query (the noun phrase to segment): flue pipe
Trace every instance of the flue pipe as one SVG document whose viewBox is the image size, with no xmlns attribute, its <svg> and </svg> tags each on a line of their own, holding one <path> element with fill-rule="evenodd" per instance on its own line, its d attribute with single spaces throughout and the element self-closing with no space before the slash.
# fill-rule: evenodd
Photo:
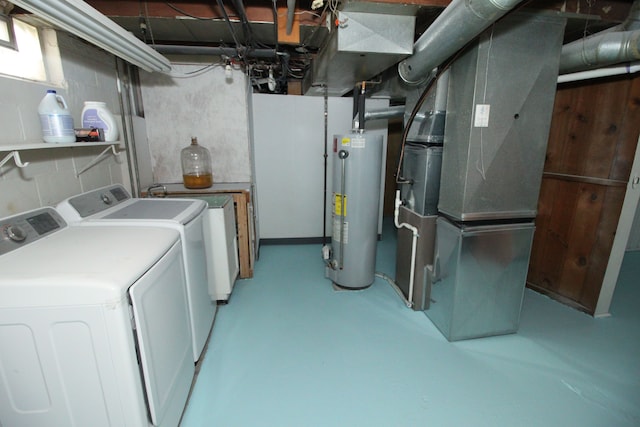
<svg viewBox="0 0 640 427">
<path fill-rule="evenodd" d="M 407 84 L 416 85 L 420 84 L 429 73 L 493 23 L 515 7 L 522 0 L 453 0 L 430 26 L 414 45 L 414 54 L 398 64 L 398 72 L 400 76 Z"/>
<path fill-rule="evenodd" d="M 403 117 L 405 110 L 405 105 L 396 106 L 390 107 L 386 109 L 376 110 L 370 110 L 365 112 L 364 117 L 364 121 L 398 118 Z"/>
<path fill-rule="evenodd" d="M 292 33 L 294 17 L 295 15 L 296 0 L 287 0 L 287 11 L 286 30 L 286 34 L 289 35 Z"/>
</svg>

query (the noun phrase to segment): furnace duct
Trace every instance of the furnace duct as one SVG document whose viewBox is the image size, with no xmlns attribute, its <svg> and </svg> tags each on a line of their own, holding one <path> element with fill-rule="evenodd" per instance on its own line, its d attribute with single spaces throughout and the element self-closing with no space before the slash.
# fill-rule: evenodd
<svg viewBox="0 0 640 427">
<path fill-rule="evenodd" d="M 640 1 L 636 0 L 632 5 L 628 17 L 622 24 L 588 37 L 574 41 L 563 46 L 560 61 L 560 74 L 565 74 L 594 69 L 625 62 L 634 62 L 640 60 Z"/>
<path fill-rule="evenodd" d="M 431 70 L 443 63 L 444 61 L 517 5 L 522 0 L 453 0 L 451 3 L 425 32 L 414 45 L 414 54 L 398 64 L 398 72 L 403 81 L 409 84 L 416 85 L 421 83 Z M 451 33 L 454 28 L 455 34 Z"/>
<path fill-rule="evenodd" d="M 623 62 L 636 61 L 640 59 L 640 30 L 633 31 L 613 32 L 608 32 L 572 42 L 563 46 L 560 64 L 560 74 L 569 73 L 591 69 Z"/>
</svg>

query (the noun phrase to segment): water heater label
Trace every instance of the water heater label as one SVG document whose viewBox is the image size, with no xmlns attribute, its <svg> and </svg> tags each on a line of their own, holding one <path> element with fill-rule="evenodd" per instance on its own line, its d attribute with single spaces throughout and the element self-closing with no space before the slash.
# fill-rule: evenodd
<svg viewBox="0 0 640 427">
<path fill-rule="evenodd" d="M 353 139 L 352 137 L 351 144 L 352 148 L 365 148 L 365 145 L 366 141 L 364 137 L 354 137 Z"/>
<path fill-rule="evenodd" d="M 490 109 L 490 104 L 476 104 L 475 114 L 474 127 L 488 127 L 489 123 Z"/>
<path fill-rule="evenodd" d="M 344 226 L 342 222 L 339 218 L 334 217 L 333 223 L 333 227 L 332 238 L 335 242 L 342 242 L 342 237 L 341 228 L 344 232 L 344 244 L 348 244 L 348 222 L 344 221 Z"/>
<path fill-rule="evenodd" d="M 351 139 L 346 137 L 342 138 L 341 142 L 342 146 L 349 146 L 350 144 Z"/>
<path fill-rule="evenodd" d="M 335 215 L 341 216 L 342 215 L 346 216 L 347 214 L 347 195 L 343 196 L 339 193 L 335 193 L 334 205 L 335 207 Z M 344 213 L 343 210 L 343 200 L 344 202 Z"/>
</svg>

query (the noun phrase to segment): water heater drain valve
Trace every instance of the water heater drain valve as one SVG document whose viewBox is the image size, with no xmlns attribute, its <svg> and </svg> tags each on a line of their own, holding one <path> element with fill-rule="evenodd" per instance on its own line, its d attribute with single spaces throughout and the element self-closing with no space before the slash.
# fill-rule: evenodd
<svg viewBox="0 0 640 427">
<path fill-rule="evenodd" d="M 322 252 L 323 260 L 327 261 L 328 260 L 330 259 L 331 255 L 331 247 L 328 245 L 324 245 L 322 248 Z"/>
</svg>

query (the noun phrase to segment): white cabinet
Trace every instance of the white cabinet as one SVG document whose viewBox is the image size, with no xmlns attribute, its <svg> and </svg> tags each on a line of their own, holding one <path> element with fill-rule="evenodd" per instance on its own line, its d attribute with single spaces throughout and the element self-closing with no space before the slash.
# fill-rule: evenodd
<svg viewBox="0 0 640 427">
<path fill-rule="evenodd" d="M 207 253 L 207 272 L 209 279 L 209 292 L 213 301 L 228 301 L 236 279 L 239 273 L 238 248 L 236 233 L 236 223 L 234 209 L 233 197 L 229 195 L 192 196 L 205 201 L 209 204 L 204 224 L 205 240 L 205 249 Z"/>
</svg>

